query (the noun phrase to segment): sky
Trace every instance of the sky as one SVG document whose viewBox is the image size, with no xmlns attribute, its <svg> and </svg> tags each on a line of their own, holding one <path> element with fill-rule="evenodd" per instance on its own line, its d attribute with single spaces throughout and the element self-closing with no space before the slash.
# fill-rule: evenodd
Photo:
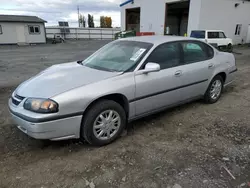
<svg viewBox="0 0 250 188">
<path fill-rule="evenodd" d="M 120 9 L 119 5 L 123 0 L 1 0 L 0 7 L 0 14 L 19 15 L 30 15 L 37 16 L 47 21 L 46 26 L 54 26 L 58 25 L 58 21 L 69 21 L 69 26 L 74 27 L 78 26 L 77 19 L 78 21 L 77 9 L 79 5 L 80 13 L 86 17 L 89 13 L 94 16 L 94 21 L 96 26 L 100 26 L 100 16 L 111 16 L 113 22 L 112 27 L 120 27 Z"/>
</svg>

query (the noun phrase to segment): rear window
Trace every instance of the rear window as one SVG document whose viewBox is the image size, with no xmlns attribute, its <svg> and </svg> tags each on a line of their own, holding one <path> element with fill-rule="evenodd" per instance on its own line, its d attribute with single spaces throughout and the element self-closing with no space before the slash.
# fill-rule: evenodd
<svg viewBox="0 0 250 188">
<path fill-rule="evenodd" d="M 205 37 L 205 31 L 192 31 L 190 37 L 202 39 L 206 38 Z"/>
</svg>

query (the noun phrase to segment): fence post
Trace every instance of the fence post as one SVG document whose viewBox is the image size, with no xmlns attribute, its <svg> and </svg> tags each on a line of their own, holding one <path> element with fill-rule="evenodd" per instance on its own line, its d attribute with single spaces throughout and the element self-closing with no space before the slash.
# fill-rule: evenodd
<svg viewBox="0 0 250 188">
<path fill-rule="evenodd" d="M 101 35 L 101 41 L 102 39 L 102 28 L 100 29 Z"/>
<path fill-rule="evenodd" d="M 88 28 L 89 34 L 89 41 L 90 39 L 90 28 Z"/>
<path fill-rule="evenodd" d="M 77 28 L 75 28 L 76 38 L 77 41 L 78 39 L 78 33 Z"/>
</svg>

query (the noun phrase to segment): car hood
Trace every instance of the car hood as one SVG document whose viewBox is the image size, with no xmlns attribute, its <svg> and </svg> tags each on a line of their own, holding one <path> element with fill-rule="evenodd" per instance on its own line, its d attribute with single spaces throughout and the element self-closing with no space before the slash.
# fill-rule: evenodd
<svg viewBox="0 0 250 188">
<path fill-rule="evenodd" d="M 55 65 L 43 71 L 37 75 L 26 81 L 19 86 L 16 90 L 16 94 L 20 96 L 26 97 L 49 98 L 59 94 L 75 88 L 96 82 L 112 77 L 122 74 L 121 72 L 113 72 L 103 71 L 86 67 L 75 62 L 70 62 L 72 63 L 67 63 Z"/>
</svg>

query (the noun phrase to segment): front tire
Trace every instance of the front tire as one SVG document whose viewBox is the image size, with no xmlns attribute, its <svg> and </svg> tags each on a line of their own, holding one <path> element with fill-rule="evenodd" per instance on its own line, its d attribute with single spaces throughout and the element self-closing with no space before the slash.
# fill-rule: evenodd
<svg viewBox="0 0 250 188">
<path fill-rule="evenodd" d="M 217 102 L 221 96 L 223 90 L 224 82 L 223 78 L 219 75 L 218 75 L 214 77 L 209 85 L 209 86 L 204 96 L 204 99 L 206 103 L 212 104 Z"/>
<path fill-rule="evenodd" d="M 230 44 L 229 43 L 227 47 L 228 51 L 228 52 L 232 53 L 233 51 L 233 47 L 231 43 Z"/>
<path fill-rule="evenodd" d="M 89 109 L 84 118 L 82 123 L 81 130 L 81 138 L 84 138 L 89 144 L 97 146 L 101 146 L 109 144 L 117 139 L 121 134 L 125 127 L 126 123 L 126 115 L 124 110 L 122 106 L 114 101 L 108 100 L 101 100 L 96 103 Z"/>
</svg>

